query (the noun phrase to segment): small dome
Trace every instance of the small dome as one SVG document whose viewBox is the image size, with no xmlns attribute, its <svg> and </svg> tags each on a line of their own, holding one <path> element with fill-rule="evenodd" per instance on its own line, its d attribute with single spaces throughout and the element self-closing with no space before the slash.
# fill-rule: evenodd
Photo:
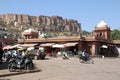
<svg viewBox="0 0 120 80">
<path fill-rule="evenodd" d="M 99 27 L 108 27 L 107 22 L 106 24 L 103 20 L 96 26 Z"/>
<path fill-rule="evenodd" d="M 30 29 L 23 31 L 26 32 L 39 32 L 35 30 L 30 28 Z"/>
</svg>

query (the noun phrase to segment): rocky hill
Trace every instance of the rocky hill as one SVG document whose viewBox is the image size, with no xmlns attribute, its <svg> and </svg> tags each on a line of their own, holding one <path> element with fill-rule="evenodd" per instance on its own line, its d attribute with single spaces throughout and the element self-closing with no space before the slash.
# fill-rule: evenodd
<svg viewBox="0 0 120 80">
<path fill-rule="evenodd" d="M 54 31 L 52 32 L 56 31 L 54 32 L 59 31 L 67 31 L 74 32 L 78 32 L 81 30 L 81 26 L 80 22 L 79 24 L 77 20 L 69 19 L 70 20 L 66 19 L 61 18 L 63 17 L 57 16 L 50 16 L 52 17 L 46 16 L 32 16 L 25 14 L 2 14 L 4 15 L 0 15 L 0 19 L 4 22 L 5 22 L 6 26 L 11 29 L 14 28 L 12 29 L 22 30 L 20 31 L 27 29 L 31 27 L 38 30 L 43 31 Z"/>
</svg>

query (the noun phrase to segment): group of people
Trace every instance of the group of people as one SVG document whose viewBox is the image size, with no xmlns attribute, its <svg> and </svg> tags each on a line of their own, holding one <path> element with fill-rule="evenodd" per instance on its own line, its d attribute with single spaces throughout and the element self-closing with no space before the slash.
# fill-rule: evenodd
<svg viewBox="0 0 120 80">
<path fill-rule="evenodd" d="M 28 50 L 26 49 L 21 50 L 23 49 L 20 50 L 18 49 L 19 50 L 15 49 L 16 50 L 12 49 L 14 50 L 3 50 L 1 47 L 0 52 L 0 60 L 2 64 L 2 59 L 6 59 L 4 60 L 8 61 L 13 57 L 20 56 L 24 56 L 28 54 Z"/>
<path fill-rule="evenodd" d="M 24 56 L 24 55 L 28 54 L 28 50 L 22 50 L 18 51 L 16 50 L 8 51 L 10 50 L 3 51 L 1 47 L 0 49 L 0 62 L 2 62 L 2 57 L 8 55 L 15 56 L 18 55 Z M 86 61 L 89 57 L 89 54 L 85 51 L 87 50 L 82 50 L 84 51 L 78 51 L 78 56 L 82 58 L 82 59 Z M 45 53 L 40 51 L 39 49 L 36 53 L 36 54 L 38 57 L 36 58 L 41 57 L 41 53 L 45 54 Z M 63 52 L 63 57 L 67 57 L 68 58 L 67 52 L 63 51 L 62 54 Z M 45 58 L 45 55 L 42 55 L 42 58 Z M 11 54 L 12 52 L 12 55 Z"/>
</svg>

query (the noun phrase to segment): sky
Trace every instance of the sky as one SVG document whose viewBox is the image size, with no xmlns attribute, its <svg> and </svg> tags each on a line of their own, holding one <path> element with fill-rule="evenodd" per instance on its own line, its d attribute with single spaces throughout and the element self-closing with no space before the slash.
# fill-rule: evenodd
<svg viewBox="0 0 120 80">
<path fill-rule="evenodd" d="M 0 3 L 0 14 L 26 14 L 34 16 L 38 16 L 42 15 L 47 16 L 60 16 L 64 18 L 62 19 L 72 19 L 77 20 L 80 24 L 81 22 L 81 29 L 83 30 L 90 31 L 90 32 L 94 30 L 95 26 L 97 26 L 100 21 L 103 20 L 108 24 L 111 29 L 112 30 L 116 29 L 120 29 L 120 0 L 1 0 Z"/>
</svg>

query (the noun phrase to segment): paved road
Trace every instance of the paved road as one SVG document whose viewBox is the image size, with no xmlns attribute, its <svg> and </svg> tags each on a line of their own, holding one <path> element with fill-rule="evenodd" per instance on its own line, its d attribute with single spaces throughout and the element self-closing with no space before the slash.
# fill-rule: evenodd
<svg viewBox="0 0 120 80">
<path fill-rule="evenodd" d="M 42 71 L 41 72 L 31 73 L 24 74 L 12 76 L 4 77 L 0 78 L 0 80 L 2 79 L 5 80 L 119 80 L 120 78 L 120 59 L 118 58 L 109 59 L 107 58 L 108 59 L 94 58 L 94 60 L 95 64 L 87 64 L 79 63 L 79 60 L 76 58 L 70 58 L 70 60 L 64 60 L 61 58 L 51 58 L 47 60 L 34 60 L 34 62 L 38 68 L 40 68 Z"/>
</svg>

